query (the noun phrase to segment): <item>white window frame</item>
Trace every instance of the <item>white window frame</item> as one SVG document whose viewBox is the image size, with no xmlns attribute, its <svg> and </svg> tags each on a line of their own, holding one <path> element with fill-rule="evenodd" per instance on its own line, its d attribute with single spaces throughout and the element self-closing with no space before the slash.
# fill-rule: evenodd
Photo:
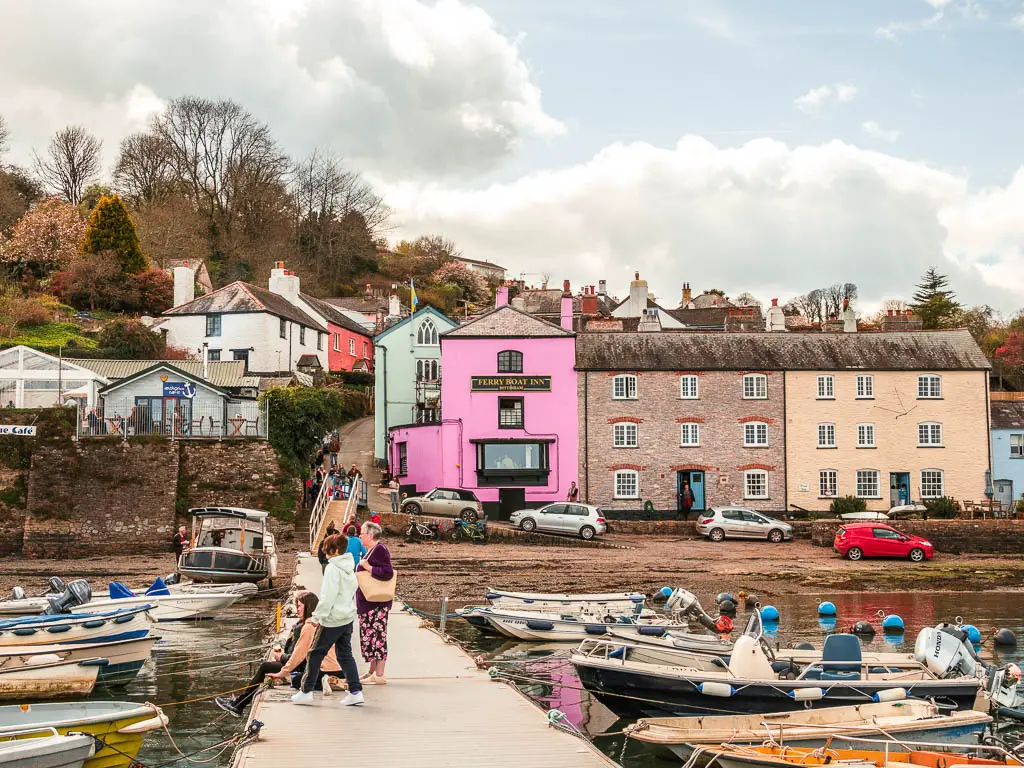
<svg viewBox="0 0 1024 768">
<path fill-rule="evenodd" d="M 699 377 L 695 375 L 682 375 L 680 378 L 680 399 L 699 399 Z"/>
<path fill-rule="evenodd" d="M 935 469 L 922 469 L 920 475 L 920 491 L 922 499 L 934 499 L 945 497 L 944 486 L 944 474 L 943 470 Z M 930 480 L 926 483 L 926 475 L 930 474 L 937 475 L 938 481 L 937 494 L 934 490 L 935 486 L 934 480 Z M 926 484 L 929 490 L 926 492 Z"/>
<path fill-rule="evenodd" d="M 767 447 L 769 438 L 767 422 L 761 421 L 751 421 L 743 423 L 744 431 L 744 447 Z"/>
<path fill-rule="evenodd" d="M 680 425 L 680 445 L 686 447 L 696 447 L 700 445 L 700 424 L 695 422 L 685 422 Z"/>
<path fill-rule="evenodd" d="M 930 448 L 939 447 L 943 447 L 943 433 L 942 424 L 938 422 L 922 422 L 917 425 L 918 431 L 918 447 Z"/>
<path fill-rule="evenodd" d="M 830 375 L 817 375 L 817 399 L 835 399 L 834 376 Z"/>
<path fill-rule="evenodd" d="M 638 425 L 633 422 L 621 422 L 613 424 L 613 448 L 638 448 Z"/>
<path fill-rule="evenodd" d="M 431 319 L 426 319 L 418 326 L 416 340 L 417 345 L 422 346 L 439 346 L 438 334 L 436 326 Z"/>
<path fill-rule="evenodd" d="M 349 355 L 353 357 L 356 355 L 356 351 L 355 340 L 354 338 L 349 338 Z"/>
<path fill-rule="evenodd" d="M 856 399 L 874 399 L 874 378 L 872 374 L 863 374 L 856 377 Z"/>
<path fill-rule="evenodd" d="M 634 374 L 619 374 L 612 378 L 612 398 L 616 400 L 633 400 L 637 399 L 637 376 Z"/>
<path fill-rule="evenodd" d="M 613 477 L 613 498 L 618 499 L 640 499 L 639 478 L 639 473 L 635 470 L 629 469 L 615 470 Z M 620 493 L 620 488 L 624 487 L 628 483 L 620 483 L 620 477 L 624 480 L 631 477 L 631 481 L 628 484 L 632 486 L 632 493 Z"/>
<path fill-rule="evenodd" d="M 743 399 L 767 399 L 767 375 L 763 374 L 744 374 L 742 381 L 743 393 Z"/>
<path fill-rule="evenodd" d="M 819 471 L 819 485 L 818 498 L 838 498 L 838 471 L 834 469 L 824 469 Z"/>
<path fill-rule="evenodd" d="M 768 474 L 767 470 L 757 469 L 744 471 L 744 476 L 743 499 L 770 499 L 769 493 Z M 763 492 L 759 494 L 750 492 L 750 482 L 756 477 L 760 477 L 763 488 Z"/>
<path fill-rule="evenodd" d="M 1011 433 L 1009 436 L 1010 458 L 1017 459 L 1024 458 L 1024 433 Z"/>
<path fill-rule="evenodd" d="M 941 376 L 934 374 L 923 374 L 918 376 L 918 384 L 917 399 L 942 399 L 942 387 Z"/>
<path fill-rule="evenodd" d="M 836 436 L 836 427 L 834 423 L 822 423 L 817 425 L 817 449 L 827 448 L 829 449 L 837 447 Z M 827 440 L 830 436 L 832 441 Z"/>
<path fill-rule="evenodd" d="M 331 335 L 333 336 L 333 341 L 334 351 L 339 352 L 341 351 L 340 340 L 340 333 L 335 333 Z"/>
<path fill-rule="evenodd" d="M 859 423 L 857 426 L 857 448 L 876 448 L 875 435 L 875 427 L 873 423 Z"/>
<path fill-rule="evenodd" d="M 881 498 L 880 471 L 872 469 L 862 469 L 856 471 L 855 480 L 855 490 L 857 498 L 872 499 L 877 499 Z M 868 494 L 870 484 L 869 479 L 873 475 L 874 494 Z"/>
</svg>

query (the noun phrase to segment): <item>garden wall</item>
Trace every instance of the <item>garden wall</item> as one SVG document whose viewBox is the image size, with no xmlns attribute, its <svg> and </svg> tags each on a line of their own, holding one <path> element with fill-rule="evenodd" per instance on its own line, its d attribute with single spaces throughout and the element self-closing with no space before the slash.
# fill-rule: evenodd
<svg viewBox="0 0 1024 768">
<path fill-rule="evenodd" d="M 889 521 L 889 525 L 903 532 L 924 537 L 932 543 L 938 552 L 950 554 L 961 554 L 965 553 L 982 554 L 1024 555 L 1024 520 L 953 520 L 921 520 Z M 811 523 L 811 541 L 816 546 L 831 547 L 837 530 L 842 522 L 829 520 Z"/>
</svg>

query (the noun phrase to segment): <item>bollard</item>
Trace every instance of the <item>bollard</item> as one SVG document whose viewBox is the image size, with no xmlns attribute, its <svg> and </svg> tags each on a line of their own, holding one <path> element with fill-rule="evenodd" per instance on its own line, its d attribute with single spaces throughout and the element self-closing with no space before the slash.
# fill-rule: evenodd
<svg viewBox="0 0 1024 768">
<path fill-rule="evenodd" d="M 449 597 L 445 596 L 441 598 L 440 621 L 440 632 L 442 636 L 445 635 L 446 629 L 447 608 L 448 598 Z"/>
<path fill-rule="evenodd" d="M 276 633 L 280 633 L 282 626 L 282 603 L 278 600 L 276 607 L 276 616 L 275 629 Z"/>
</svg>

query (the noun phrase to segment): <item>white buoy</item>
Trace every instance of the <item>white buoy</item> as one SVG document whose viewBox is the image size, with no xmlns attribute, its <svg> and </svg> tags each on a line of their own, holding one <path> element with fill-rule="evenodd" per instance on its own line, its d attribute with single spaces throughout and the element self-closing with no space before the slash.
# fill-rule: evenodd
<svg viewBox="0 0 1024 768">
<path fill-rule="evenodd" d="M 807 688 L 796 688 L 789 692 L 790 697 L 797 701 L 805 701 L 820 700 L 824 698 L 825 694 L 823 689 L 819 687 L 809 687 Z"/>
</svg>

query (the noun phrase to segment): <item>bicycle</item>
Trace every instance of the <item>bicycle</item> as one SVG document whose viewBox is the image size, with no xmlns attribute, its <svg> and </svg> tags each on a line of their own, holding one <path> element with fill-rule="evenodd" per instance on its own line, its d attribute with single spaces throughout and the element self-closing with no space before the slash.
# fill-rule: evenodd
<svg viewBox="0 0 1024 768">
<path fill-rule="evenodd" d="M 410 517 L 410 524 L 405 531 L 405 536 L 410 539 L 430 540 L 438 538 L 438 527 L 436 523 L 428 524 L 421 523 L 413 517 Z"/>
<path fill-rule="evenodd" d="M 488 540 L 487 522 L 486 517 L 474 523 L 468 523 L 460 518 L 455 518 L 453 526 L 449 535 L 451 540 L 456 543 L 466 539 L 470 540 L 473 544 L 486 544 Z"/>
</svg>

